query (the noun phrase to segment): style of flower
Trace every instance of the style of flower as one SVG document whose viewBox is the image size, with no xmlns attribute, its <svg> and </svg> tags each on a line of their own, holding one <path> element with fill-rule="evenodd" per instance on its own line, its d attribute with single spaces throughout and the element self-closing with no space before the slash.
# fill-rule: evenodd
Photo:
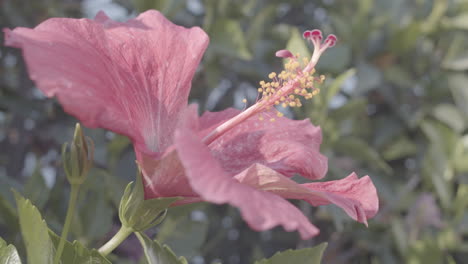
<svg viewBox="0 0 468 264">
<path fill-rule="evenodd" d="M 285 118 L 274 106 L 299 107 L 302 103 L 301 98 L 309 99 L 318 93 L 316 83 L 323 81 L 324 76 L 314 77 L 314 68 L 321 54 L 336 43 L 336 36 L 330 35 L 324 42 L 319 30 L 305 31 L 304 37 L 314 45 L 313 58 L 301 60 L 286 50 L 277 52 L 277 56 L 290 59 L 283 72 L 270 74 L 271 81 L 260 83 L 259 91 L 261 98 L 253 105 L 244 111 L 229 109 L 219 112 L 206 112 L 199 118 L 196 105 L 187 106 L 192 78 L 210 39 L 201 28 L 195 27 L 189 29 L 173 24 L 157 11 L 148 11 L 124 23 L 114 22 L 101 12 L 94 20 L 59 18 L 48 19 L 33 29 L 21 28 L 5 31 L 5 45 L 21 48 L 32 79 L 48 97 L 55 96 L 67 112 L 75 116 L 88 127 L 101 127 L 127 136 L 132 140 L 139 164 L 143 171 L 145 198 L 168 197 L 184 197 L 178 204 L 206 201 L 218 204 L 228 203 L 240 209 L 242 217 L 254 230 L 265 230 L 280 225 L 287 231 L 297 230 L 305 240 L 320 232 L 299 210 L 285 199 L 301 199 L 315 206 L 333 203 L 340 207 L 355 220 L 367 224 L 367 220 L 375 215 L 378 209 L 378 199 L 375 187 L 368 176 L 359 179 L 354 173 L 341 180 L 299 184 L 290 179 L 295 173 L 314 181 L 323 178 L 327 170 L 327 158 L 318 151 L 322 140 L 320 128 L 312 125 L 308 120 L 296 121 Z"/>
</svg>

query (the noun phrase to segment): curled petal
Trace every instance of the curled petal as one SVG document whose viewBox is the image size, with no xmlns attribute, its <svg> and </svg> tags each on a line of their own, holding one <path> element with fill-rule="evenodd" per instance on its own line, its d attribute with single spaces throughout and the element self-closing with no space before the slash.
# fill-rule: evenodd
<svg viewBox="0 0 468 264">
<path fill-rule="evenodd" d="M 235 176 L 242 183 L 247 184 L 255 188 L 274 193 L 288 199 L 299 199 L 304 200 L 315 206 L 324 205 L 332 203 L 340 207 L 352 218 L 367 225 L 367 220 L 376 214 L 379 206 L 377 193 L 374 185 L 368 176 L 358 179 L 354 173 L 343 179 L 334 181 L 299 184 L 269 168 L 259 164 L 254 164 L 250 169 Z"/>
<path fill-rule="evenodd" d="M 239 208 L 242 216 L 252 229 L 259 230 L 266 230 L 279 225 L 283 226 L 287 231 L 298 230 L 302 238 L 306 239 L 318 234 L 318 229 L 310 223 L 306 217 L 294 206 L 282 198 L 274 194 L 258 190 L 250 186 L 242 184 L 224 172 L 220 164 L 213 156 L 207 146 L 203 144 L 200 137 L 194 132 L 198 130 L 198 126 L 197 122 L 192 122 L 193 118 L 188 117 L 185 125 L 176 131 L 175 142 L 176 148 L 182 163 L 185 168 L 187 176 L 192 187 L 204 200 L 219 204 L 227 203 Z M 192 111 L 191 115 L 195 116 L 196 112 Z"/>
<path fill-rule="evenodd" d="M 322 139 L 320 128 L 312 125 L 308 119 L 300 121 L 292 120 L 285 118 L 280 118 L 273 122 L 263 121 L 259 120 L 259 114 L 248 119 L 235 127 L 210 144 L 209 146 L 213 154 L 221 164 L 224 170 L 232 176 L 244 170 L 254 163 L 259 163 L 269 167 L 287 176 L 293 176 L 296 172 L 309 179 L 319 179 L 323 177 L 328 169 L 327 158 L 320 153 L 319 150 Z M 211 128 L 217 126 L 241 111 L 230 109 L 224 111 L 216 113 L 205 112 L 200 119 L 203 128 L 207 127 Z M 276 115 L 276 113 L 270 112 L 260 114 L 263 115 Z M 202 136 L 208 129 L 202 129 Z"/>
<path fill-rule="evenodd" d="M 5 29 L 5 45 L 21 48 L 31 77 L 42 91 L 49 97 L 56 96 L 66 111 L 80 119 L 87 127 L 102 127 L 130 137 L 138 149 L 148 152 L 159 152 L 171 145 L 178 115 L 186 105 L 191 83 L 195 70 L 208 43 L 208 37 L 199 27 L 188 29 L 173 24 L 157 11 L 148 11 L 141 14 L 136 18 L 124 23 L 112 21 L 102 12 L 96 16 L 96 20 L 82 19 L 56 18 L 48 19 L 33 29 L 17 28 L 12 31 Z"/>
</svg>

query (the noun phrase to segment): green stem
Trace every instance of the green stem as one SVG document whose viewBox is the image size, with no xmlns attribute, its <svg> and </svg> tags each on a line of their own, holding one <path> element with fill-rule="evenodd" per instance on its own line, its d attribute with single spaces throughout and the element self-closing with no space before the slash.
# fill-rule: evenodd
<svg viewBox="0 0 468 264">
<path fill-rule="evenodd" d="M 54 260 L 54 264 L 58 264 L 61 258 L 61 257 L 65 244 L 72 221 L 78 197 L 80 186 L 79 184 L 73 184 L 72 183 L 71 188 L 70 198 L 67 210 L 66 217 L 62 232 L 61 237 L 55 256 Z"/>
<path fill-rule="evenodd" d="M 112 252 L 115 248 L 119 246 L 132 232 L 133 234 L 133 229 L 128 227 L 122 226 L 118 232 L 106 243 L 98 250 L 101 255 L 105 256 Z"/>
</svg>

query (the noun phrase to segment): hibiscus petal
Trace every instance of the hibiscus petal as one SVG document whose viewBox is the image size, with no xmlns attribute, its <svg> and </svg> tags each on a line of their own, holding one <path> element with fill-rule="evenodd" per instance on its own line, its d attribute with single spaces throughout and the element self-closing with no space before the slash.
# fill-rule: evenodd
<svg viewBox="0 0 468 264">
<path fill-rule="evenodd" d="M 235 176 L 241 183 L 247 184 L 255 188 L 264 190 L 281 196 L 288 199 L 299 199 L 304 200 L 315 206 L 324 205 L 332 203 L 340 207 L 352 218 L 367 225 L 367 219 L 371 218 L 377 213 L 379 205 L 376 189 L 369 177 L 367 176 L 358 179 L 354 172 L 344 179 L 334 181 L 299 184 L 269 168 L 259 164 L 255 164 L 246 171 Z"/>
<path fill-rule="evenodd" d="M 269 112 L 255 115 L 227 132 L 210 144 L 210 148 L 225 170 L 232 175 L 236 174 L 244 170 L 254 163 L 260 163 L 288 176 L 293 176 L 296 172 L 309 179 L 320 179 L 325 175 L 328 168 L 326 157 L 318 151 L 322 140 L 321 129 L 312 125 L 308 119 L 299 121 L 283 118 L 279 118 L 274 122 L 259 120 L 259 115 L 267 116 L 276 114 Z M 234 109 L 228 109 L 221 112 L 205 112 L 200 119 L 201 135 L 205 135 L 214 128 L 240 112 Z"/>
<path fill-rule="evenodd" d="M 5 45 L 22 48 L 31 78 L 48 97 L 56 96 L 66 111 L 80 119 L 86 126 L 105 128 L 131 137 L 137 148 L 147 152 L 162 151 L 172 143 L 174 131 L 179 114 L 186 105 L 192 79 L 197 66 L 208 43 L 208 36 L 198 27 L 188 29 L 173 24 L 157 11 L 148 11 L 125 23 L 111 21 L 104 13 L 97 14 L 96 20 L 82 19 L 55 18 L 47 20 L 33 29 L 17 28 L 12 31 L 5 29 Z"/>
<path fill-rule="evenodd" d="M 240 209 L 242 216 L 251 227 L 256 230 L 266 230 L 279 225 L 283 226 L 287 231 L 298 230 L 303 239 L 307 239 L 315 235 L 319 232 L 297 208 L 282 198 L 274 194 L 259 190 L 247 185 L 240 183 L 226 173 L 217 160 L 213 157 L 208 148 L 201 140 L 194 131 L 198 131 L 198 122 L 196 122 L 196 112 L 192 106 L 185 120 L 185 124 L 176 130 L 175 143 L 178 154 L 184 167 L 191 186 L 204 200 L 219 204 L 227 203 Z"/>
</svg>

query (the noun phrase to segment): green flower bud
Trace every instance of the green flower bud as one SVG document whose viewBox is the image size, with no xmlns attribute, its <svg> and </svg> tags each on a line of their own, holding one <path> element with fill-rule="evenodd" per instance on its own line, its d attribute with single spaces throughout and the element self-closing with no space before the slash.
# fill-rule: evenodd
<svg viewBox="0 0 468 264">
<path fill-rule="evenodd" d="M 182 198 L 178 197 L 166 197 L 144 200 L 144 194 L 141 171 L 139 169 L 136 184 L 132 189 L 133 182 L 129 183 L 126 188 L 119 207 L 119 217 L 122 224 L 124 226 L 131 229 L 136 232 L 140 232 L 155 226 L 163 221 L 167 211 L 167 208 L 173 203 Z"/>
<path fill-rule="evenodd" d="M 92 166 L 94 158 L 94 145 L 93 141 L 89 138 L 84 136 L 81 127 L 79 123 L 77 123 L 75 129 L 73 140 L 70 144 L 64 143 L 62 147 L 62 159 L 65 173 L 71 185 L 75 185 L 73 184 L 79 185 L 83 183 L 86 179 L 89 170 Z"/>
</svg>

